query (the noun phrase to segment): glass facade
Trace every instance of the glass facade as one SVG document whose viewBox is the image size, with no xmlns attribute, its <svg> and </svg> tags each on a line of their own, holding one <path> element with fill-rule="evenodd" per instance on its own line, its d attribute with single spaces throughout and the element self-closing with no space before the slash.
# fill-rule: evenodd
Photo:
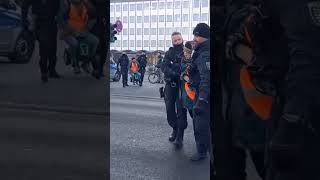
<svg viewBox="0 0 320 180">
<path fill-rule="evenodd" d="M 111 49 L 122 50 L 134 50 L 132 51 L 145 50 L 150 51 L 161 50 L 166 51 L 171 45 L 171 36 L 172 32 L 177 31 L 181 32 L 185 41 L 192 40 L 193 37 L 192 32 L 197 23 L 203 22 L 210 25 L 209 0 L 148 0 L 126 1 L 125 0 L 120 2 L 112 1 L 110 5 L 110 22 L 113 23 L 119 18 L 123 23 L 123 31 L 115 36 L 119 39 L 115 43 L 111 43 Z"/>
</svg>

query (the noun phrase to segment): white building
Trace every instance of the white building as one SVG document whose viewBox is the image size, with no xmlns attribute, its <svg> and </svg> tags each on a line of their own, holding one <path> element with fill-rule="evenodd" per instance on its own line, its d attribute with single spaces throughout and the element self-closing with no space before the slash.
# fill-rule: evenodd
<svg viewBox="0 0 320 180">
<path fill-rule="evenodd" d="M 177 31 L 181 32 L 185 41 L 193 38 L 192 32 L 194 27 L 200 22 L 210 24 L 209 0 L 131 0 L 111 0 L 110 9 L 110 22 L 113 23 L 118 19 L 123 22 L 123 31 L 116 36 L 118 40 L 114 43 L 111 43 L 111 49 L 120 50 L 134 50 L 132 51 L 145 50 L 149 51 L 158 50 L 167 50 L 171 45 L 171 36 L 172 32 Z"/>
</svg>

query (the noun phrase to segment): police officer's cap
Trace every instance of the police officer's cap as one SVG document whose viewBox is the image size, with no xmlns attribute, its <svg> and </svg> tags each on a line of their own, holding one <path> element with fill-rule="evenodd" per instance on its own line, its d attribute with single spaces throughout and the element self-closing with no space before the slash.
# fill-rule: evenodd
<svg viewBox="0 0 320 180">
<path fill-rule="evenodd" d="M 203 23 L 199 23 L 194 29 L 193 33 L 194 35 L 209 39 L 210 37 L 210 28 L 207 24 Z"/>
</svg>

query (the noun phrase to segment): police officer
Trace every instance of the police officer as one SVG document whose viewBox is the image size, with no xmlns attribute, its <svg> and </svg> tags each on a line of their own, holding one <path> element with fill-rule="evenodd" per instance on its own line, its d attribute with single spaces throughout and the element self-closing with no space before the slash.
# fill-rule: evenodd
<svg viewBox="0 0 320 180">
<path fill-rule="evenodd" d="M 24 0 L 22 4 L 22 20 L 25 28 L 29 27 L 28 26 L 28 22 L 27 18 L 30 6 L 32 6 L 32 11 L 35 24 L 35 30 L 36 36 L 39 42 L 39 47 L 40 59 L 39 63 L 41 72 L 41 79 L 44 83 L 48 81 L 48 77 L 53 78 L 60 78 L 60 75 L 56 71 L 56 65 L 57 59 L 56 55 L 57 51 L 57 24 L 55 19 L 59 9 L 59 1 L 57 0 L 54 1 L 50 0 Z"/>
<path fill-rule="evenodd" d="M 91 1 L 94 6 L 96 10 L 96 14 L 95 14 L 97 21 L 92 30 L 93 34 L 97 36 L 98 37 L 100 42 L 98 47 L 98 51 L 99 57 L 98 64 L 96 65 L 96 69 L 97 67 L 99 72 L 98 75 L 99 77 L 104 76 L 103 73 L 103 68 L 105 64 L 107 56 L 108 47 L 106 46 L 110 43 L 107 43 L 107 35 L 106 37 L 107 31 L 107 24 L 106 22 L 107 12 L 105 8 L 107 7 L 107 1 L 101 0 L 91 0 Z"/>
<path fill-rule="evenodd" d="M 158 60 L 156 66 L 158 68 L 160 68 L 161 68 L 164 58 L 163 57 L 159 51 L 158 56 Z M 160 78 L 160 83 L 163 84 L 164 83 L 163 78 L 163 71 L 162 73 L 161 69 L 160 70 L 160 76 L 159 80 Z"/>
<path fill-rule="evenodd" d="M 195 49 L 192 57 L 193 61 L 193 65 L 197 72 L 191 74 L 191 81 L 199 87 L 199 91 L 197 97 L 196 102 L 193 108 L 193 114 L 194 134 L 196 143 L 197 151 L 191 158 L 192 161 L 198 161 L 203 159 L 207 157 L 207 153 L 209 149 L 210 134 L 209 133 L 210 111 L 210 29 L 208 25 L 204 23 L 199 23 L 195 28 L 193 32 L 194 36 Z"/>
<path fill-rule="evenodd" d="M 122 79 L 123 87 L 129 86 L 128 83 L 128 77 L 129 63 L 129 59 L 128 57 L 124 52 L 120 57 L 117 64 L 117 68 L 119 69 L 119 64 L 121 69 L 121 71 L 120 69 L 122 75 Z"/>
<path fill-rule="evenodd" d="M 142 86 L 144 78 L 144 75 L 146 70 L 147 62 L 147 58 L 145 53 L 142 53 L 138 58 L 137 60 L 139 64 L 139 71 L 141 74 L 141 78 L 139 84 L 141 86 Z"/>
<path fill-rule="evenodd" d="M 183 55 L 183 39 L 180 32 L 174 32 L 171 36 L 173 47 L 170 47 L 168 51 L 165 54 L 164 61 L 161 67 L 161 69 L 164 74 L 165 86 L 164 93 L 164 97 L 166 108 L 167 116 L 167 120 L 172 129 L 172 132 L 169 138 L 169 142 L 175 142 L 176 146 L 178 149 L 181 147 L 181 143 L 183 139 L 184 133 L 185 128 L 186 130 L 187 124 L 187 109 L 183 108 L 182 101 L 180 97 L 180 75 L 181 74 L 180 69 L 181 60 Z"/>
</svg>

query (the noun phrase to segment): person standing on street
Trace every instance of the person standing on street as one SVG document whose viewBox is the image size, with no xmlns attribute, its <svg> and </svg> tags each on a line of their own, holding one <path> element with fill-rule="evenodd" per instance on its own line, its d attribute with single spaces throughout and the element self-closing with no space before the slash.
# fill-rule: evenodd
<svg viewBox="0 0 320 180">
<path fill-rule="evenodd" d="M 195 104 L 193 108 L 193 114 L 194 134 L 196 143 L 197 151 L 191 158 L 192 161 L 198 161 L 206 158 L 208 150 L 209 150 L 210 134 L 209 126 L 210 122 L 210 29 L 208 25 L 204 23 L 199 23 L 195 28 L 193 32 L 194 36 L 195 49 L 192 57 L 193 61 L 193 65 L 196 70 L 192 73 L 191 80 L 195 85 L 199 87 L 199 92 L 196 98 Z"/>
<path fill-rule="evenodd" d="M 24 0 L 22 3 L 22 20 L 24 28 L 28 28 L 28 18 L 29 7 L 32 6 L 33 19 L 35 23 L 35 31 L 37 39 L 39 42 L 40 61 L 39 62 L 41 74 L 41 78 L 42 82 L 47 82 L 49 77 L 59 79 L 60 77 L 56 70 L 57 56 L 57 28 L 56 17 L 58 13 L 59 7 L 59 1 L 40 0 Z"/>
<path fill-rule="evenodd" d="M 142 86 L 144 78 L 144 75 L 146 70 L 147 62 L 147 58 L 145 54 L 146 53 L 141 53 L 143 54 L 139 56 L 137 60 L 140 66 L 139 69 L 140 75 L 141 73 L 141 77 L 140 84 L 138 85 Z"/>
<path fill-rule="evenodd" d="M 175 142 L 175 144 L 178 149 L 181 148 L 184 134 L 184 130 L 186 129 L 187 125 L 187 109 L 183 108 L 182 101 L 180 97 L 180 82 L 181 84 L 180 76 L 181 72 L 180 71 L 180 67 L 181 61 L 183 54 L 183 39 L 180 32 L 175 32 L 171 35 L 173 47 L 169 48 L 165 55 L 163 65 L 162 63 L 161 69 L 164 74 L 165 83 L 164 94 L 164 98 L 166 107 L 167 115 L 167 119 L 169 124 L 172 128 L 172 132 L 169 138 L 169 142 Z"/>
<path fill-rule="evenodd" d="M 128 57 L 124 52 L 121 57 L 119 59 L 117 65 L 118 70 L 119 68 L 119 64 L 120 66 L 122 78 L 123 87 L 129 86 L 128 83 L 128 77 L 129 59 Z"/>
<path fill-rule="evenodd" d="M 157 69 L 158 67 L 160 72 L 159 71 L 159 75 L 160 83 L 163 84 L 164 83 L 163 79 L 163 75 L 164 77 L 162 70 L 161 72 L 161 67 L 164 59 L 162 55 L 160 54 L 162 53 L 158 53 L 158 60 L 156 65 Z"/>
</svg>

